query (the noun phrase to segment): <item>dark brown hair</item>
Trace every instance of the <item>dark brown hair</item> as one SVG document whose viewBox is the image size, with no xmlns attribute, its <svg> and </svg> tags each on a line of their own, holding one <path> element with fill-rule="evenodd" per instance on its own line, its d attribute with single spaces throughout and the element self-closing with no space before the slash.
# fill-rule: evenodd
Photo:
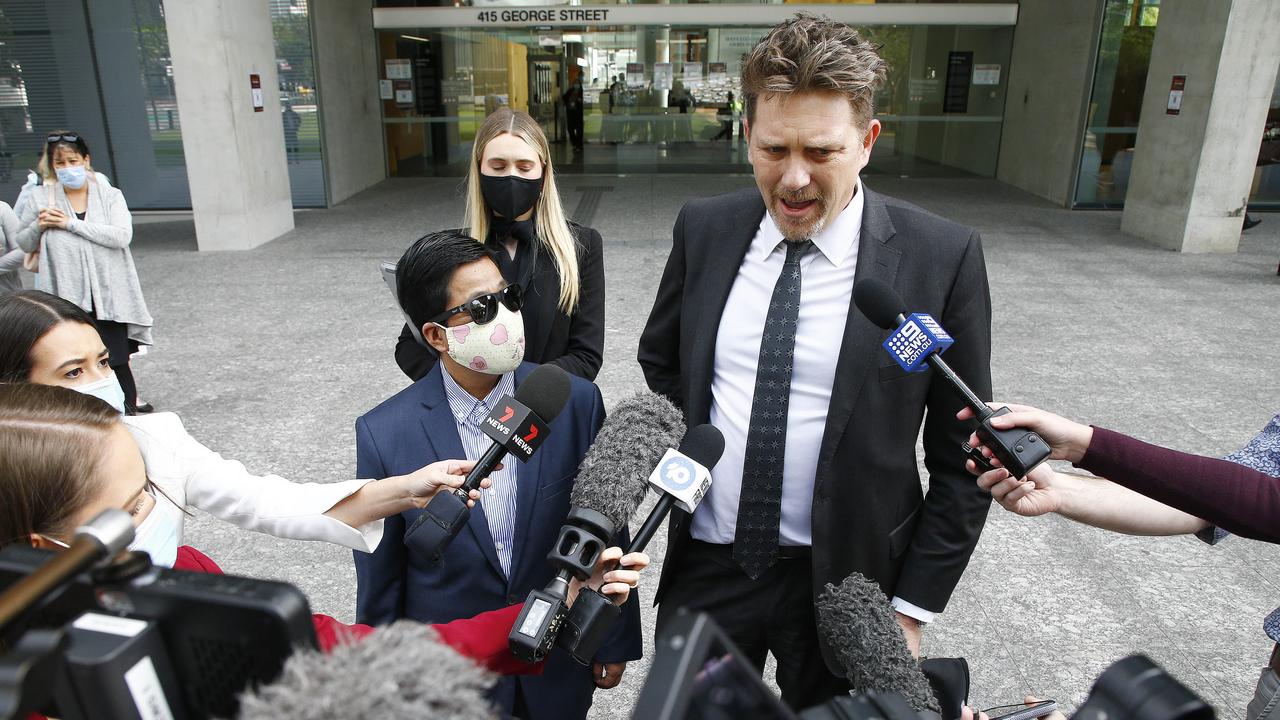
<svg viewBox="0 0 1280 720">
<path fill-rule="evenodd" d="M 873 45 L 864 40 L 851 26 L 807 13 L 801 13 L 770 30 L 743 59 L 741 85 L 748 121 L 753 121 L 758 97 L 810 91 L 830 91 L 846 95 L 858 125 L 865 128 L 872 117 L 874 92 L 885 80 L 888 66 Z"/>
<path fill-rule="evenodd" d="M 98 468 L 104 457 L 108 433 L 121 422 L 121 415 L 104 401 L 66 388 L 25 383 L 21 384 L 0 384 L 0 547 L 15 542 L 28 542 L 32 534 L 59 537 L 69 536 L 74 530 L 70 525 L 75 517 L 100 491 L 103 483 Z"/>
<path fill-rule="evenodd" d="M 31 353 L 38 341 L 61 322 L 75 322 L 95 327 L 94 319 L 76 305 L 62 298 L 36 290 L 23 290 L 0 296 L 0 382 L 11 383 L 24 383 L 29 381 L 32 365 Z"/>
</svg>

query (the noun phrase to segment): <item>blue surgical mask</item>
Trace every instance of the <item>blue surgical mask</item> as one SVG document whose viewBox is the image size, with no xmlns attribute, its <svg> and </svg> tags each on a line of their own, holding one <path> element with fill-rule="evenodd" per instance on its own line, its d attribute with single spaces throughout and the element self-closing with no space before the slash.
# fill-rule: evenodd
<svg viewBox="0 0 1280 720">
<path fill-rule="evenodd" d="M 84 166 L 69 166 L 56 169 L 56 174 L 60 182 L 65 186 L 72 189 L 78 189 L 84 185 L 87 178 L 86 171 Z"/>
<path fill-rule="evenodd" d="M 136 527 L 134 540 L 128 546 L 130 550 L 139 550 L 147 552 L 150 556 L 153 564 L 164 567 L 173 567 L 180 542 L 181 524 L 181 511 L 165 498 L 149 492 L 156 501 L 145 519 Z"/>
<path fill-rule="evenodd" d="M 97 382 L 71 388 L 78 392 L 98 398 L 106 402 L 122 414 L 125 412 L 125 396 L 118 379 L 114 373 Z"/>
</svg>

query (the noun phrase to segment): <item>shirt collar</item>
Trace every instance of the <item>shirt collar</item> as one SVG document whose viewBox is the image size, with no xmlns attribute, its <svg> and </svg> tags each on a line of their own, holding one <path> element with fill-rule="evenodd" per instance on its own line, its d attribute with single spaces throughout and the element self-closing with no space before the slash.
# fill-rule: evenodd
<svg viewBox="0 0 1280 720">
<path fill-rule="evenodd" d="M 458 384 L 446 369 L 442 374 L 447 399 L 452 413 L 459 424 L 468 422 L 478 425 L 502 396 L 514 394 L 514 373 L 510 372 L 503 374 L 493 389 L 482 400 L 478 400 Z M 477 410 L 481 418 L 476 419 Z"/>
<path fill-rule="evenodd" d="M 865 190 L 859 177 L 855 194 L 844 210 L 830 223 L 810 239 L 832 266 L 839 267 L 852 256 L 856 256 L 865 204 Z M 774 252 L 784 240 L 770 213 L 766 212 L 760 226 L 759 235 L 767 248 L 766 255 Z"/>
</svg>

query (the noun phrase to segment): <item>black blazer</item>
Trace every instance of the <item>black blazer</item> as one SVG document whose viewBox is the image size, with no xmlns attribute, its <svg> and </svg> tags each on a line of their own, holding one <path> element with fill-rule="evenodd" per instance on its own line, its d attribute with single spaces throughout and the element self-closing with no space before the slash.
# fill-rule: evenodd
<svg viewBox="0 0 1280 720">
<path fill-rule="evenodd" d="M 604 337 L 605 287 L 602 238 L 596 230 L 570 222 L 570 229 L 576 239 L 580 281 L 579 305 L 571 316 L 559 309 L 560 278 L 552 257 L 539 245 L 535 272 L 525 290 L 525 301 L 521 312 L 526 336 L 525 361 L 540 364 L 553 364 L 584 379 L 594 381 L 602 365 Z M 415 382 L 425 376 L 438 361 L 437 351 L 416 342 L 407 324 L 402 329 L 395 350 L 396 362 L 405 374 Z M 507 282 L 518 282 L 518 278 L 506 277 Z"/>
<path fill-rule="evenodd" d="M 889 332 L 873 325 L 851 302 L 837 364 L 832 396 L 815 479 L 812 517 L 814 594 L 857 571 L 878 582 L 886 592 L 931 611 L 943 611 L 965 568 L 985 521 L 991 501 L 966 471 L 960 446 L 970 430 L 953 416 L 964 404 L 960 397 L 935 370 L 907 375 L 880 346 Z M 686 203 L 674 225 L 672 248 L 646 328 L 640 339 L 638 358 L 650 389 L 666 395 L 683 408 L 689 426 L 709 421 L 715 340 L 724 304 L 766 209 L 757 189 L 753 188 Z M 899 290 L 911 311 L 931 313 L 956 340 L 945 358 L 984 400 L 990 398 L 990 297 L 980 239 L 975 231 L 867 190 L 855 278 L 877 277 Z M 671 558 L 678 557 L 690 539 L 688 515 L 675 509 L 671 518 L 668 550 L 656 602 L 677 578 Z M 922 420 L 930 490 L 923 495 L 914 449 Z M 822 652 L 831 668 L 839 667 L 824 642 Z"/>
</svg>

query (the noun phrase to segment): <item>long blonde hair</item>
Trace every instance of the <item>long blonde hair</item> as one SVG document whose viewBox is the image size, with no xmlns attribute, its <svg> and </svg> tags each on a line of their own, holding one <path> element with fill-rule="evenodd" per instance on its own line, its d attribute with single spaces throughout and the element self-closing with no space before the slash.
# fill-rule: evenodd
<svg viewBox="0 0 1280 720">
<path fill-rule="evenodd" d="M 526 113 L 503 106 L 487 117 L 478 130 L 473 146 L 472 161 L 468 173 L 464 227 L 471 236 L 481 242 L 486 241 L 490 227 L 490 213 L 480 189 L 480 177 L 484 149 L 491 140 L 502 134 L 511 134 L 524 140 L 537 154 L 543 166 L 543 187 L 535 208 L 537 238 L 553 259 L 560 278 L 559 308 L 566 313 L 571 313 L 576 309 L 579 299 L 579 271 L 577 255 L 577 243 L 566 219 L 555 182 L 547 139 L 538 123 Z"/>
</svg>

